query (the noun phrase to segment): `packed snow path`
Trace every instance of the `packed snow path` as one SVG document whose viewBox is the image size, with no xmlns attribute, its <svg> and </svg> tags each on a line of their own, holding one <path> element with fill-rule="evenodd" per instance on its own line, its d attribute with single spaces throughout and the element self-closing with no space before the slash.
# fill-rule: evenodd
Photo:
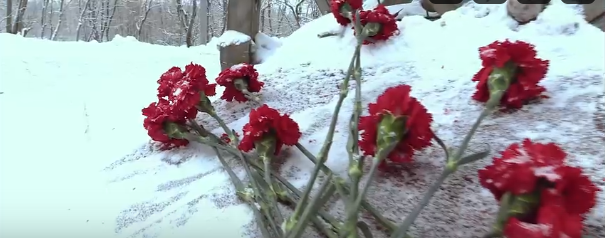
<svg viewBox="0 0 605 238">
<path fill-rule="evenodd" d="M 182 67 L 192 61 L 205 66 L 210 81 L 219 73 L 216 46 L 186 48 L 148 45 L 120 37 L 109 43 L 53 42 L 0 34 L 0 194 L 0 236 L 82 236 L 187 238 L 208 235 L 230 237 L 253 236 L 250 211 L 236 200 L 227 176 L 206 146 L 194 144 L 182 149 L 161 153 L 151 144 L 142 126 L 141 109 L 154 100 L 157 78 L 173 65 Z M 572 7 L 554 3 L 534 22 L 520 27 L 507 18 L 503 7 L 468 5 L 434 22 L 415 16 L 406 17 L 399 25 L 401 34 L 382 44 L 364 47 L 362 61 L 364 68 L 363 101 L 365 106 L 387 87 L 403 83 L 412 84 L 412 92 L 434 115 L 436 132 L 450 145 L 456 145 L 482 107 L 469 100 L 475 86 L 469 79 L 480 67 L 477 48 L 504 38 L 523 40 L 536 45 L 539 57 L 550 60 L 550 70 L 543 83 L 551 98 L 513 114 L 497 114 L 488 119 L 474 140 L 476 146 L 488 141 L 495 152 L 526 137 L 539 141 L 559 143 L 570 155 L 572 164 L 582 167 L 601 188 L 605 190 L 605 160 L 603 122 L 605 56 L 604 33 L 583 22 L 582 18 Z M 343 37 L 317 38 L 316 34 L 339 29 L 331 16 L 326 16 L 308 24 L 281 42 L 282 46 L 257 68 L 266 85 L 262 97 L 270 106 L 290 114 L 300 124 L 303 135 L 302 143 L 315 153 L 321 145 L 337 94 L 336 88 L 350 59 L 355 41 L 350 30 Z M 464 169 L 450 179 L 417 221 L 414 232 L 429 237 L 476 237 L 485 232 L 496 208 L 492 196 L 478 185 L 475 171 L 490 161 L 486 160 Z M 436 147 L 419 154 L 411 169 L 399 179 L 380 178 L 369 199 L 389 218 L 400 222 L 442 167 L 442 154 Z M 345 151 L 347 119 L 351 110 L 351 95 L 345 103 L 328 166 L 339 173 L 346 171 Z M 312 167 L 297 151 L 292 150 L 282 172 L 298 187 L 305 183 Z M 233 129 L 240 130 L 245 123 L 250 106 L 216 100 L 215 105 Z M 593 237 L 605 237 L 604 224 L 605 197 L 601 193 L 596 207 L 587 221 L 587 233 Z M 340 214 L 341 204 L 335 201 L 331 211 Z"/>
</svg>

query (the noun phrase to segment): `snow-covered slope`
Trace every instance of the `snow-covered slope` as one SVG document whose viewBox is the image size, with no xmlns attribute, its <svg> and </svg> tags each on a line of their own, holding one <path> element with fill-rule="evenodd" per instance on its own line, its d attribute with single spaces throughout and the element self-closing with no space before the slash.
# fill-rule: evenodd
<svg viewBox="0 0 605 238">
<path fill-rule="evenodd" d="M 219 71 L 216 47 L 180 48 L 148 45 L 121 38 L 108 43 L 64 43 L 27 39 L 1 34 L 0 39 L 0 152 L 0 235 L 102 235 L 122 237 L 195 237 L 206 235 L 230 237 L 253 236 L 250 211 L 236 200 L 227 176 L 209 150 L 201 145 L 194 144 L 182 149 L 160 152 L 151 145 L 142 126 L 141 109 L 154 100 L 156 81 L 160 74 L 172 66 L 183 66 L 191 61 L 204 65 L 211 81 Z M 583 168 L 600 187 L 605 189 L 605 152 L 601 148 L 605 135 L 597 115 L 603 115 L 605 60 L 604 33 L 582 21 L 575 8 L 554 3 L 534 22 L 519 27 L 507 16 L 501 5 L 468 5 L 432 23 L 419 16 L 408 16 L 399 23 L 400 35 L 386 42 L 363 48 L 362 57 L 364 80 L 362 87 L 364 104 L 373 100 L 387 87 L 403 83 L 413 85 L 412 94 L 420 100 L 434 116 L 434 129 L 447 144 L 456 145 L 482 107 L 469 100 L 475 85 L 469 80 L 479 68 L 478 47 L 506 38 L 523 40 L 536 45 L 539 57 L 550 60 L 549 72 L 543 83 L 551 98 L 512 114 L 491 115 L 473 141 L 477 147 L 488 141 L 495 152 L 526 137 L 539 141 L 559 143 L 571 156 L 571 163 Z M 343 37 L 316 38 L 318 33 L 340 30 L 332 16 L 328 15 L 309 23 L 287 38 L 281 39 L 282 46 L 257 68 L 264 83 L 263 100 L 272 107 L 291 114 L 303 131 L 302 145 L 317 153 L 325 134 L 337 94 L 337 86 L 352 55 L 355 41 L 349 29 Z M 483 234 L 492 220 L 496 205 L 491 195 L 479 186 L 475 171 L 490 162 L 486 160 L 464 168 L 448 181 L 416 222 L 415 232 L 428 237 L 474 237 Z M 396 179 L 383 176 L 378 179 L 369 199 L 389 218 L 399 222 L 409 212 L 427 186 L 439 172 L 443 160 L 440 150 L 435 146 L 417 155 L 411 170 Z M 340 174 L 346 171 L 345 144 L 347 121 L 351 111 L 352 96 L 345 101 L 328 165 Z M 253 105 L 222 102 L 214 98 L 214 104 L 233 129 L 238 130 L 248 121 L 247 113 Z M 282 171 L 295 185 L 303 186 L 312 167 L 296 150 L 290 150 L 290 156 Z M 602 225 L 605 221 L 605 196 L 601 192 L 598 206 L 588 219 L 588 233 L 595 237 L 605 237 Z M 341 203 L 332 203 L 332 212 L 340 213 Z"/>
</svg>

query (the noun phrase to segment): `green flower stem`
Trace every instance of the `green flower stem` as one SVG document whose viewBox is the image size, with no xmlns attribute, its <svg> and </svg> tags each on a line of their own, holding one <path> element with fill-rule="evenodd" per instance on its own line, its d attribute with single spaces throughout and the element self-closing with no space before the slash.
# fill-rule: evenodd
<svg viewBox="0 0 605 238">
<path fill-rule="evenodd" d="M 291 232 L 287 233 L 286 238 L 300 238 L 304 231 L 310 218 L 317 215 L 314 214 L 328 201 L 335 191 L 335 185 L 329 181 L 332 179 L 332 174 L 328 174 L 325 182 L 321 186 L 316 196 L 314 197 L 309 205 L 305 207 L 304 211 L 300 219 L 296 220 L 295 225 Z"/>
<path fill-rule="evenodd" d="M 230 153 L 236 156 L 240 153 L 240 151 L 230 146 L 226 146 L 215 142 L 219 140 L 217 136 L 214 141 L 206 138 L 190 138 L 188 139 L 197 141 L 201 143 L 221 149 Z M 277 173 L 271 170 L 271 176 L 275 179 L 281 184 L 283 184 L 287 189 L 293 193 L 291 196 L 301 197 L 303 193 L 299 190 L 286 179 Z M 334 227 L 337 227 L 339 223 L 335 218 L 328 213 L 322 210 L 318 211 L 319 216 Z M 245 158 L 246 156 L 246 160 L 251 167 L 261 172 L 264 172 L 264 169 L 255 161 L 259 161 L 258 159 L 248 158 L 252 155 L 243 154 Z M 298 202 L 295 203 L 298 204 Z"/>
<path fill-rule="evenodd" d="M 433 183 L 420 202 L 409 215 L 405 218 L 403 222 L 392 235 L 391 238 L 400 238 L 404 237 L 410 227 L 423 209 L 429 202 L 439 188 L 449 175 L 453 174 L 457 170 L 461 158 L 469 143 L 482 121 L 497 107 L 497 103 L 503 95 L 505 90 L 501 90 L 491 94 L 490 101 L 493 103 L 488 103 L 485 108 L 481 113 L 464 139 L 460 147 L 456 151 L 452 157 L 448 158 L 447 163 L 444 170 L 437 180 Z"/>
<path fill-rule="evenodd" d="M 249 163 L 244 157 L 243 153 L 236 149 L 235 153 L 241 160 L 244 166 L 243 166 L 249 178 L 251 178 L 251 185 L 255 193 L 259 198 L 257 201 L 260 205 L 269 208 L 265 202 L 273 200 L 271 198 L 267 198 L 268 194 L 262 193 L 257 181 L 253 178 Z M 213 108 L 209 108 L 205 112 L 215 119 L 217 122 L 235 143 L 235 144 L 239 144 L 239 138 L 236 137 L 233 131 L 229 129 L 225 122 L 218 116 Z M 223 148 L 227 147 L 220 144 L 220 139 L 217 140 L 216 136 L 214 134 L 214 138 L 211 139 L 200 137 L 191 138 L 195 141 L 206 144 L 211 144 L 211 145 L 219 148 Z M 268 209 L 263 209 L 265 212 L 274 234 L 281 234 L 281 230 L 277 224 L 280 224 L 274 220 L 270 212 L 266 211 Z M 195 121 L 191 123 L 200 127 Z M 282 215 L 277 210 L 275 213 L 276 214 Z M 278 209 L 277 207 L 273 207 L 274 209 Z M 212 133 L 208 133 L 212 135 Z"/>
<path fill-rule="evenodd" d="M 435 182 L 431 186 L 425 194 L 420 202 L 413 210 L 404 220 L 403 222 L 391 236 L 391 238 L 404 238 L 408 230 L 419 215 L 423 209 L 430 201 L 433 196 L 439 189 L 448 176 L 455 172 L 454 167 L 447 167 L 447 166 Z"/>
<path fill-rule="evenodd" d="M 397 228 L 394 224 L 386 218 L 375 208 L 364 199 L 361 202 L 361 206 L 367 211 L 384 227 L 390 232 L 392 232 Z M 341 195 L 344 197 L 350 195 L 350 189 L 348 185 L 340 178 L 334 175 L 333 181 L 338 190 L 340 186 L 343 191 Z M 317 159 L 310 151 L 300 144 L 296 144 L 296 147 L 308 158 L 314 163 L 317 164 Z M 333 174 L 331 170 L 325 164 L 322 168 L 322 172 L 326 174 Z"/>
<path fill-rule="evenodd" d="M 185 134 L 185 136 L 188 140 L 199 141 L 211 141 L 211 140 L 202 136 L 205 135 L 211 135 L 215 137 L 213 139 L 217 142 L 216 146 L 212 146 L 220 162 L 227 172 L 230 178 L 236 189 L 236 195 L 249 204 L 255 215 L 259 221 L 258 225 L 260 230 L 264 237 L 271 237 L 269 232 L 266 227 L 269 227 L 265 223 L 265 219 L 258 219 L 258 217 L 262 217 L 261 213 L 255 205 L 254 201 L 256 196 L 248 194 L 245 190 L 245 187 L 243 183 L 228 165 L 222 156 L 217 147 L 221 145 L 217 143 L 221 140 L 213 134 L 209 133 L 194 120 L 190 119 L 190 125 L 200 136 L 198 136 L 188 133 Z M 263 207 L 263 202 L 257 199 L 257 203 Z M 259 195 L 259 190 L 255 188 L 254 193 Z M 274 231 L 276 230 L 277 226 L 272 226 Z"/>
<path fill-rule="evenodd" d="M 328 214 L 324 211 L 320 209 L 317 214 L 326 222 L 331 226 L 328 227 L 319 219 L 315 216 L 310 217 L 312 223 L 313 222 L 318 230 L 329 238 L 338 238 L 337 232 L 337 228 L 339 223 L 335 218 Z M 286 199 L 292 204 L 298 204 L 299 200 L 296 195 L 289 193 Z M 293 193 L 297 193 L 294 190 Z"/>
<path fill-rule="evenodd" d="M 268 209 L 274 211 L 272 212 L 275 216 L 275 223 L 280 224 L 284 219 L 277 205 L 277 200 L 274 188 L 271 180 L 270 157 L 269 159 L 270 154 L 274 152 L 274 146 L 275 145 L 266 145 L 267 148 L 273 148 L 273 149 L 267 149 L 265 154 L 260 155 L 264 165 L 264 178 L 267 182 L 272 190 L 264 194 L 266 198 L 271 205 Z M 212 109 L 207 112 L 210 116 L 216 120 L 220 126 L 235 144 L 239 144 L 239 140 L 233 131 L 226 124 L 216 113 L 213 107 Z M 241 160 L 245 161 L 243 154 L 239 152 Z M 245 165 L 247 162 L 244 162 Z"/>
<path fill-rule="evenodd" d="M 264 175 L 264 179 L 270 191 L 265 194 L 268 199 L 271 206 L 269 209 L 273 210 L 277 221 L 276 222 L 281 224 L 283 217 L 280 212 L 277 205 L 277 197 L 276 190 L 273 184 L 271 177 L 271 160 L 272 162 L 274 157 L 276 140 L 273 136 L 264 136 L 261 140 L 254 143 L 258 155 L 263 164 Z"/>
<path fill-rule="evenodd" d="M 359 148 L 358 144 L 359 138 L 359 129 L 358 131 L 359 119 L 362 111 L 361 102 L 361 53 L 361 48 L 370 31 L 370 26 L 366 27 L 362 26 L 360 20 L 359 11 L 355 11 L 355 16 L 354 29 L 357 36 L 357 43 L 353 57 L 354 65 L 352 75 L 356 82 L 354 103 L 353 104 L 353 112 L 349 124 L 349 139 L 347 147 L 350 162 L 349 169 L 349 176 L 352 182 L 350 195 L 346 204 L 346 217 L 344 227 L 343 235 L 350 238 L 354 238 L 358 237 L 357 230 L 357 226 L 360 206 L 361 202 L 364 198 L 365 194 L 359 194 L 359 183 L 363 174 L 362 169 L 364 161 L 364 157 L 359 154 Z M 375 167 L 373 167 L 370 176 L 373 176 L 375 172 Z"/>
<path fill-rule="evenodd" d="M 354 108 L 349 125 L 350 129 L 347 151 L 349 155 L 350 167 L 349 177 L 351 178 L 352 182 L 350 202 L 353 202 L 356 198 L 358 191 L 358 186 L 362 173 L 362 169 L 364 161 L 364 157 L 359 155 L 359 149 L 358 145 L 359 137 L 359 132 L 358 128 L 360 115 L 362 110 L 361 103 L 361 68 L 359 60 L 360 58 L 360 53 L 363 40 L 358 42 L 353 58 L 355 62 L 355 66 L 352 74 L 356 81 L 354 105 Z M 359 40 L 366 37 L 360 36 Z"/>
<path fill-rule="evenodd" d="M 483 237 L 497 237 L 502 235 L 502 226 L 508 218 L 509 214 L 510 206 L 512 202 L 513 198 L 511 193 L 507 192 L 501 197 L 500 201 L 500 205 L 499 209 L 497 213 L 496 220 L 493 226 L 491 231 Z"/>
<path fill-rule="evenodd" d="M 214 150 L 220 162 L 227 172 L 230 178 L 236 189 L 236 194 L 250 206 L 258 222 L 258 226 L 261 231 L 264 237 L 272 237 L 267 229 L 268 226 L 259 209 L 254 206 L 254 201 L 245 191 L 245 187 L 243 183 L 237 176 L 229 166 L 216 147 L 213 147 L 213 151 Z M 251 195 L 252 197 L 255 195 Z"/>
<path fill-rule="evenodd" d="M 315 167 L 310 179 L 308 181 L 304 192 L 299 203 L 297 203 L 297 205 L 292 215 L 289 220 L 292 224 L 298 223 L 301 218 L 306 207 L 311 205 L 307 204 L 310 198 L 311 191 L 319 174 L 319 173 L 324 161 L 319 161 L 319 162 Z M 317 195 L 321 197 L 321 193 Z"/>
</svg>

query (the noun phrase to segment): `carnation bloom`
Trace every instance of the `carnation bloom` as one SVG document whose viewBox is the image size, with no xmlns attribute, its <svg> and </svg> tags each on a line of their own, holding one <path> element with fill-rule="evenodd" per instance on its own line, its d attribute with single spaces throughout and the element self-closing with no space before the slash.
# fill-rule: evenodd
<svg viewBox="0 0 605 238">
<path fill-rule="evenodd" d="M 537 84 L 545 77 L 548 69 L 549 61 L 536 58 L 536 52 L 533 45 L 520 41 L 513 42 L 506 40 L 502 42 L 497 41 L 485 46 L 479 48 L 480 56 L 482 63 L 482 68 L 474 75 L 472 80 L 479 82 L 476 86 L 477 90 L 472 97 L 475 100 L 482 102 L 487 102 L 490 97 L 489 83 L 488 80 L 490 76 L 495 69 L 507 69 L 507 73 L 511 74 L 508 80 L 510 84 L 500 101 L 500 105 L 504 108 L 516 109 L 520 108 L 529 101 L 540 98 L 542 93 L 545 92 L 545 88 Z"/>
<path fill-rule="evenodd" d="M 182 70 L 178 67 L 173 67 L 161 75 L 159 80 L 156 82 L 159 84 L 158 89 L 158 98 L 168 97 L 171 93 L 173 87 L 175 83 L 183 78 L 183 74 Z"/>
<path fill-rule="evenodd" d="M 301 137 L 301 133 L 298 124 L 286 114 L 282 115 L 276 110 L 265 105 L 251 111 L 249 116 L 250 120 L 243 128 L 243 138 L 238 148 L 243 151 L 249 151 L 255 148 L 255 142 L 259 142 L 269 137 L 275 140 L 275 154 L 277 155 L 283 145 L 295 145 Z"/>
<path fill-rule="evenodd" d="M 147 107 L 142 110 L 142 114 L 146 117 L 143 124 L 145 129 L 148 131 L 148 135 L 154 140 L 162 143 L 161 149 L 164 150 L 186 145 L 190 142 L 184 139 L 176 139 L 169 136 L 165 130 L 167 123 L 185 124 L 184 119 L 175 118 L 171 115 L 170 108 L 170 104 L 167 100 L 163 99 L 159 99 L 159 102 L 152 103 Z"/>
<path fill-rule="evenodd" d="M 215 92 L 216 84 L 210 84 L 205 75 L 205 69 L 200 65 L 191 63 L 185 67 L 185 72 L 181 72 L 181 68 L 174 67 L 162 75 L 158 83 L 160 83 L 158 90 L 158 97 L 164 98 L 170 102 L 170 112 L 172 116 L 176 117 L 191 118 L 195 118 L 197 111 L 196 107 L 200 102 L 203 92 L 203 96 L 212 96 L 216 94 Z"/>
<path fill-rule="evenodd" d="M 584 216 L 596 203 L 596 193 L 600 190 L 586 176 L 582 175 L 581 169 L 568 166 L 563 166 L 556 169 L 556 173 L 562 177 L 555 184 L 550 183 L 541 191 L 540 204 L 535 215 L 510 218 L 505 226 L 504 233 L 508 238 L 557 238 L 561 237 L 576 238 L 581 238 Z"/>
<path fill-rule="evenodd" d="M 432 116 L 420 102 L 415 98 L 410 96 L 411 87 L 407 85 L 400 85 L 386 89 L 384 93 L 378 97 L 376 103 L 369 103 L 368 106 L 369 115 L 360 117 L 359 130 L 362 131 L 359 145 L 365 155 L 374 156 L 379 148 L 378 142 L 379 138 L 379 125 L 384 117 L 392 117 L 404 119 L 405 124 L 392 128 L 393 133 L 402 133 L 401 138 L 394 149 L 388 155 L 386 160 L 395 163 L 401 163 L 410 162 L 415 151 L 419 150 L 431 145 L 431 141 L 434 136 L 430 127 L 432 120 Z M 386 164 L 383 160 L 380 165 L 384 170 Z"/>
<path fill-rule="evenodd" d="M 544 204 L 538 208 L 537 214 L 535 218 L 535 222 L 526 222 L 514 217 L 509 219 L 504 228 L 504 233 L 507 238 L 559 238 L 563 237 L 568 238 L 581 238 L 581 236 L 583 225 L 582 217 L 580 215 L 567 213 L 564 207 L 559 204 Z"/>
<path fill-rule="evenodd" d="M 363 44 L 371 44 L 374 42 L 387 40 L 390 37 L 399 33 L 396 21 L 395 16 L 391 14 L 388 10 L 384 5 L 380 4 L 374 10 L 360 11 L 360 19 L 361 25 L 365 27 L 368 34 L 368 37 L 372 40 L 364 40 Z"/>
<path fill-rule="evenodd" d="M 544 144 L 536 143 L 526 139 L 520 144 L 512 144 L 502 153 L 500 158 L 494 158 L 493 164 L 479 171 L 479 177 L 481 185 L 487 188 L 494 194 L 495 198 L 499 200 L 504 193 L 509 192 L 514 196 L 533 194 L 539 194 L 536 207 L 525 206 L 527 210 L 516 211 L 517 215 L 508 219 L 504 227 L 504 234 L 510 238 L 557 238 L 561 237 L 580 238 L 581 234 L 583 217 L 596 203 L 596 194 L 599 190 L 586 176 L 582 174 L 582 170 L 565 164 L 566 153 L 558 146 L 552 143 Z"/>
<path fill-rule="evenodd" d="M 363 1 L 361 0 L 332 0 L 331 3 L 331 11 L 336 20 L 340 25 L 345 26 L 351 23 L 351 20 L 347 17 L 343 16 L 343 14 L 350 14 L 352 19 L 353 13 L 357 10 L 363 9 L 362 8 Z"/>
<path fill-rule="evenodd" d="M 258 81 L 258 74 L 253 65 L 243 63 L 241 64 L 235 65 L 222 71 L 216 80 L 216 83 L 225 87 L 224 93 L 220 98 L 230 102 L 234 100 L 234 99 L 239 102 L 249 101 L 246 95 L 252 92 L 259 92 L 265 84 L 262 82 Z"/>
<path fill-rule="evenodd" d="M 538 178 L 543 178 L 553 182 L 557 181 L 561 176 L 555 172 L 557 168 L 564 165 L 564 161 L 566 154 L 563 150 L 554 143 L 542 144 L 533 142 L 526 138 L 521 144 L 512 144 L 505 150 L 501 154 L 501 158 L 493 157 L 493 164 L 486 167 L 478 171 L 481 185 L 491 191 L 498 200 L 506 192 L 510 192 L 515 195 L 519 195 L 533 191 L 537 184 Z"/>
</svg>

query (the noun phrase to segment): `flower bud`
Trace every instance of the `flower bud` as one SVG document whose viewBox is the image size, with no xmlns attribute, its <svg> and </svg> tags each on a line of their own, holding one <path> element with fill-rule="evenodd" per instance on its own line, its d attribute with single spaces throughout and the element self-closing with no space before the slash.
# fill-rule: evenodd
<svg viewBox="0 0 605 238">
<path fill-rule="evenodd" d="M 382 27 L 382 26 L 380 23 L 370 22 L 363 27 L 363 35 L 370 37 L 377 35 L 380 31 Z"/>
<path fill-rule="evenodd" d="M 502 197 L 501 203 L 503 202 L 507 204 L 501 204 L 501 208 L 505 210 L 500 211 L 496 220 L 496 224 L 494 226 L 498 232 L 502 231 L 509 218 L 514 217 L 522 218 L 522 217 L 533 214 L 539 206 L 540 200 L 540 193 L 538 189 L 534 191 L 529 193 L 517 195 L 513 195 L 509 194 L 510 198 L 506 198 L 505 199 L 506 195 Z"/>
<path fill-rule="evenodd" d="M 245 79 L 239 78 L 233 81 L 235 88 L 241 92 L 243 92 L 245 89 L 247 92 L 248 88 L 248 85 Z"/>
<path fill-rule="evenodd" d="M 488 87 L 490 94 L 490 98 L 487 104 L 494 106 L 494 107 L 498 105 L 500 100 L 512 82 L 514 77 L 516 66 L 511 63 L 507 63 L 503 68 L 494 67 L 488 78 Z"/>
<path fill-rule="evenodd" d="M 341 16 L 348 18 L 348 19 L 352 19 L 353 17 L 353 7 L 348 3 L 343 3 L 339 10 Z"/>
<path fill-rule="evenodd" d="M 269 133 L 267 133 L 262 139 L 255 141 L 254 142 L 255 148 L 260 157 L 264 159 L 268 159 L 275 153 L 276 145 L 276 140 L 275 136 L 274 136 Z"/>
<path fill-rule="evenodd" d="M 380 122 L 378 125 L 377 136 L 377 148 L 378 154 L 383 156 L 378 156 L 376 157 L 382 159 L 390 153 L 403 137 L 406 132 L 406 127 L 407 117 L 403 116 L 396 116 L 388 112 L 382 114 Z"/>
<path fill-rule="evenodd" d="M 203 91 L 201 92 L 200 93 L 200 101 L 198 102 L 197 107 L 198 111 L 203 112 L 210 113 L 214 111 L 214 109 L 209 99 Z"/>
<path fill-rule="evenodd" d="M 164 125 L 164 130 L 167 136 L 174 139 L 185 139 L 185 130 L 183 127 L 183 126 L 173 122 L 166 122 Z"/>
</svg>

